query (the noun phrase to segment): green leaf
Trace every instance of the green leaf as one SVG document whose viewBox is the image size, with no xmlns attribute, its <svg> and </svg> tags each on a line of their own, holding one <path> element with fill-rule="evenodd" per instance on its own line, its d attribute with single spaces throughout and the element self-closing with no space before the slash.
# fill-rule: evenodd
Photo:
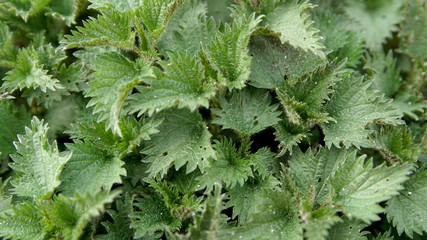
<svg viewBox="0 0 427 240">
<path fill-rule="evenodd" d="M 59 153 L 56 141 L 51 144 L 48 141 L 48 126 L 43 124 L 43 120 L 40 120 L 34 117 L 31 122 L 31 128 L 26 127 L 25 131 L 26 135 L 18 135 L 18 142 L 14 142 L 17 152 L 16 154 L 11 155 L 14 162 L 11 164 L 11 168 L 17 172 L 11 182 L 14 187 L 12 191 L 19 196 L 30 197 L 37 199 L 45 199 L 50 198 L 54 191 L 61 183 L 59 176 L 65 164 L 71 157 L 71 153 Z"/>
<path fill-rule="evenodd" d="M 386 232 L 382 233 L 377 236 L 378 237 L 373 238 L 373 240 L 394 240 L 394 237 L 389 235 L 391 235 L 391 229 L 390 229 Z"/>
<path fill-rule="evenodd" d="M 345 218 L 344 217 L 344 221 L 336 224 L 329 230 L 329 233 L 328 240 L 367 240 L 367 237 L 363 236 L 367 234 L 367 233 L 368 232 L 362 231 L 367 225 L 363 223 L 356 220 L 349 220 Z"/>
<path fill-rule="evenodd" d="M 329 60 L 338 59 L 338 61 L 347 60 L 345 66 L 355 68 L 360 64 L 364 51 L 365 44 L 360 34 L 349 29 L 349 24 L 346 16 L 339 14 L 335 11 L 331 10 L 328 5 L 328 8 L 324 7 L 318 7 L 312 10 L 313 14 L 314 26 L 320 31 L 322 42 L 327 49 L 332 50 L 328 55 Z M 338 3 L 333 3 L 335 7 L 345 0 Z"/>
<path fill-rule="evenodd" d="M 27 202 L 17 205 L 13 209 L 13 214 L 6 214 L 6 216 L 0 216 L 0 236 L 6 239 L 38 240 L 43 240 L 45 235 L 43 231 L 42 217 L 39 215 L 39 211 L 34 203 Z"/>
<path fill-rule="evenodd" d="M 255 208 L 258 202 L 262 200 L 264 196 L 264 191 L 273 188 L 277 186 L 278 182 L 274 177 L 268 177 L 267 179 L 263 180 L 257 178 L 253 180 L 251 179 L 241 186 L 237 184 L 234 188 L 230 188 L 228 191 L 229 195 L 229 201 L 226 206 L 228 207 L 233 206 L 233 213 L 232 218 L 238 217 L 238 221 L 239 225 L 241 225 L 249 222 L 253 213 L 257 212 Z"/>
<path fill-rule="evenodd" d="M 258 201 L 256 208 L 256 213 L 251 216 L 253 216 L 251 221 L 241 227 L 231 229 L 226 231 L 225 234 L 229 239 L 287 239 L 303 240 L 303 232 L 302 227 L 298 218 L 297 206 L 293 198 L 289 193 L 276 190 L 274 191 L 270 190 L 265 192 L 264 198 Z"/>
<path fill-rule="evenodd" d="M 175 12 L 167 26 L 157 45 L 160 50 L 165 53 L 182 51 L 187 52 L 192 56 L 196 55 L 199 50 L 201 45 L 204 47 L 217 32 L 217 27 L 215 21 L 211 18 L 207 19 L 206 14 L 206 4 L 201 1 L 193 0 L 189 0 L 184 2 L 182 6 Z M 191 35 L 191 38 L 186 37 Z"/>
<path fill-rule="evenodd" d="M 308 13 L 314 6 L 306 0 L 295 0 L 283 1 L 279 0 L 267 1 L 246 1 L 246 4 L 256 5 L 251 8 L 260 14 L 265 15 L 265 17 L 261 25 L 260 33 L 268 35 L 273 35 L 279 37 L 282 43 L 288 42 L 293 46 L 304 50 L 305 51 L 310 51 L 322 58 L 325 58 L 325 53 L 321 50 L 325 47 L 320 42 L 320 38 L 317 34 L 318 30 L 311 26 L 313 22 L 309 18 L 310 15 Z"/>
<path fill-rule="evenodd" d="M 64 39 L 61 42 L 62 49 L 80 48 L 85 47 L 110 46 L 120 48 L 127 50 L 134 50 L 135 33 L 132 30 L 132 18 L 127 14 L 114 11 L 109 12 L 105 12 L 96 18 L 90 17 L 89 20 L 83 22 L 83 27 L 76 27 L 77 31 L 71 31 L 71 35 L 66 35 Z"/>
<path fill-rule="evenodd" d="M 275 140 L 279 142 L 278 146 L 279 150 L 278 156 L 282 156 L 287 152 L 292 155 L 293 151 L 293 147 L 298 145 L 311 136 L 311 134 L 308 129 L 299 127 L 292 123 L 283 115 L 284 120 L 280 121 L 277 125 L 274 126 L 275 132 L 274 131 Z"/>
<path fill-rule="evenodd" d="M 133 208 L 132 203 L 134 199 L 127 194 L 120 198 L 115 201 L 116 210 L 109 209 L 105 211 L 112 217 L 113 222 L 107 221 L 109 222 L 103 222 L 101 223 L 107 231 L 107 234 L 98 235 L 94 238 L 97 240 L 122 240 L 126 239 L 128 240 L 133 238 L 134 234 L 134 229 L 130 228 L 131 220 L 129 216 L 132 212 Z"/>
<path fill-rule="evenodd" d="M 2 181 L 1 177 L 0 179 L 0 219 L 7 216 L 7 214 L 11 214 L 13 213 L 12 204 L 12 196 L 7 196 L 5 193 L 6 187 L 9 181 L 8 182 L 9 179 L 5 180 L 7 181 Z"/>
<path fill-rule="evenodd" d="M 16 47 L 13 44 L 13 36 L 5 22 L 0 22 L 0 66 L 11 67 L 13 67 L 16 60 L 16 56 L 18 51 Z"/>
<path fill-rule="evenodd" d="M 224 194 L 221 194 L 221 187 L 217 186 L 216 185 L 214 193 L 209 195 L 206 200 L 201 214 L 196 217 L 192 226 L 190 226 L 188 233 L 183 239 L 195 240 L 202 239 L 218 239 L 221 224 L 223 220 L 221 216 L 221 212 L 224 208 L 224 203 L 223 203 L 225 196 Z"/>
<path fill-rule="evenodd" d="M 285 111 L 287 117 L 290 122 L 299 126 L 310 128 L 317 124 L 321 124 L 332 120 L 325 111 L 323 107 L 324 103 L 329 100 L 329 96 L 333 93 L 333 87 L 341 78 L 343 72 L 342 68 L 345 62 L 333 62 L 325 67 L 320 69 L 306 77 L 299 79 L 292 78 L 286 81 L 283 87 L 278 88 L 276 91 L 279 99 Z"/>
<path fill-rule="evenodd" d="M 248 177 L 253 177 L 251 165 L 252 165 L 250 153 L 248 152 L 250 145 L 243 143 L 239 149 L 236 149 L 232 141 L 224 138 L 222 141 L 215 141 L 214 149 L 217 154 L 217 158 L 210 161 L 210 166 L 205 169 L 206 172 L 199 178 L 203 189 L 206 185 L 206 192 L 210 192 L 213 188 L 215 186 L 223 182 L 225 183 L 227 189 L 231 189 L 235 187 L 237 183 L 241 186 L 243 186 Z"/>
<path fill-rule="evenodd" d="M 312 72 L 324 64 L 324 60 L 311 52 L 304 52 L 302 49 L 294 47 L 288 43 L 281 44 L 279 37 L 269 36 L 253 35 L 249 43 L 250 55 L 252 56 L 251 69 L 251 74 L 249 78 L 249 84 L 259 88 L 267 88 L 271 89 L 283 86 L 288 78 L 299 78 Z"/>
<path fill-rule="evenodd" d="M 212 69 L 216 71 L 216 76 L 219 82 L 224 84 L 231 90 L 235 88 L 239 89 L 243 88 L 250 75 L 251 56 L 249 56 L 247 47 L 252 33 L 256 30 L 257 26 L 261 21 L 261 17 L 255 17 L 255 13 L 248 17 L 244 15 L 234 20 L 232 26 L 225 24 L 223 32 L 219 32 L 211 42 L 207 44 L 206 48 L 202 51 L 206 56 Z"/>
<path fill-rule="evenodd" d="M 303 197 L 313 198 L 314 202 L 319 205 L 324 204 L 331 200 L 332 189 L 329 183 L 329 180 L 333 174 L 337 171 L 340 164 L 347 155 L 346 151 L 340 151 L 335 148 L 328 150 L 324 148 L 320 148 L 316 155 L 312 150 L 308 150 L 304 153 L 298 150 L 291 157 L 289 161 L 289 169 L 288 171 L 291 176 L 300 195 Z"/>
<path fill-rule="evenodd" d="M 427 15 L 426 6 L 424 2 L 420 1 L 406 1 L 405 3 L 407 8 L 405 12 L 406 14 L 404 22 L 401 25 L 401 31 L 402 35 L 406 37 L 402 45 L 402 51 L 415 58 L 420 58 L 427 59 L 427 53 Z"/>
<path fill-rule="evenodd" d="M 184 0 L 142 0 L 142 6 L 136 10 L 136 17 L 142 21 L 145 27 L 148 31 L 149 36 L 156 40 L 162 35 L 165 29 L 172 17 L 174 12 L 180 7 Z"/>
<path fill-rule="evenodd" d="M 24 133 L 24 126 L 29 125 L 31 117 L 27 110 L 23 107 L 18 107 L 14 105 L 12 101 L 0 101 L 0 112 L 2 113 L 0 117 L 0 126 L 2 127 L 0 133 L 0 159 L 4 159 L 6 157 L 10 154 L 15 152 L 15 147 L 13 146 L 13 142 L 16 138 L 16 135 Z"/>
<path fill-rule="evenodd" d="M 424 168 L 417 171 L 417 173 L 404 183 L 405 190 L 398 195 L 394 197 L 387 202 L 386 212 L 388 221 L 393 224 L 400 236 L 404 231 L 409 237 L 413 238 L 414 232 L 421 235 L 425 232 L 427 232 L 427 201 L 426 203 L 427 195 L 427 187 L 425 183 L 427 180 L 427 172 Z"/>
<path fill-rule="evenodd" d="M 158 127 L 159 133 L 152 136 L 152 139 L 146 142 L 145 149 L 141 152 L 147 156 L 142 161 L 150 163 L 149 172 L 151 177 L 160 174 L 161 177 L 166 174 L 169 168 L 174 165 L 175 169 L 179 169 L 186 164 L 186 173 L 194 171 L 198 167 L 202 172 L 207 167 L 209 158 L 215 158 L 215 152 L 212 148 L 210 141 L 211 135 L 202 121 L 201 115 L 197 112 L 191 112 L 187 110 L 172 109 L 167 111 L 162 112 L 156 115 L 156 119 L 164 119 L 163 123 Z"/>
<path fill-rule="evenodd" d="M 92 219 L 101 215 L 105 210 L 105 204 L 111 203 L 121 192 L 115 191 L 111 192 L 103 191 L 97 191 L 83 195 L 76 194 L 75 197 L 66 197 L 63 195 L 56 196 L 50 204 L 45 204 L 43 207 L 43 224 L 50 227 L 50 231 L 54 231 L 58 235 L 65 239 L 76 240 L 80 239 L 86 226 Z"/>
<path fill-rule="evenodd" d="M 312 209 L 311 206 L 304 206 L 307 208 L 300 210 L 301 217 L 302 216 L 303 225 L 304 231 L 304 238 L 312 240 L 323 240 L 327 239 L 328 234 L 328 230 L 336 223 L 342 221 L 341 218 L 336 215 L 337 210 L 334 206 L 330 205 L 323 205 L 315 209 Z"/>
<path fill-rule="evenodd" d="M 384 157 L 392 162 L 413 162 L 417 161 L 420 151 L 419 146 L 414 143 L 414 138 L 408 128 L 404 126 L 400 127 L 391 127 L 381 128 L 381 130 L 374 135 L 373 139 L 373 145 Z"/>
<path fill-rule="evenodd" d="M 96 60 L 93 67 L 95 80 L 89 82 L 89 87 L 85 96 L 92 97 L 87 106 L 94 106 L 94 113 L 99 114 L 98 121 L 105 121 L 107 129 L 111 129 L 120 136 L 123 136 L 119 124 L 119 120 L 122 108 L 128 96 L 134 87 L 143 81 L 147 81 L 154 77 L 152 70 L 148 64 L 142 60 L 138 60 L 135 62 L 129 60 L 122 55 L 115 53 L 107 53 L 109 54 L 102 55 Z"/>
<path fill-rule="evenodd" d="M 391 98 L 395 94 L 402 85 L 401 81 L 400 72 L 396 66 L 396 62 L 391 51 L 386 54 L 382 52 L 374 52 L 373 56 L 367 55 L 367 62 L 364 68 L 369 71 L 373 73 L 373 81 L 370 87 L 378 90 L 386 96 L 384 97 Z"/>
<path fill-rule="evenodd" d="M 269 93 L 261 90 L 251 89 L 245 89 L 241 91 L 234 91 L 230 99 L 228 100 L 222 96 L 220 98 L 221 109 L 212 109 L 212 112 L 220 117 L 213 120 L 212 123 L 222 125 L 222 129 L 232 129 L 245 136 L 249 136 L 259 132 L 270 126 L 274 125 L 280 121 L 279 117 L 280 113 L 277 111 L 278 105 L 271 105 L 271 98 Z"/>
<path fill-rule="evenodd" d="M 68 25 L 66 26 L 72 26 L 70 25 L 75 24 L 75 21 L 77 13 L 77 1 L 75 0 L 52 0 L 49 6 L 49 14 L 62 20 Z"/>
<path fill-rule="evenodd" d="M 21 90 L 27 88 L 39 89 L 46 94 L 47 89 L 53 91 L 64 88 L 59 82 L 59 81 L 52 76 L 48 72 L 44 67 L 44 62 L 42 62 L 42 56 L 40 56 L 38 51 L 32 47 L 21 49 L 16 57 L 16 62 L 13 69 L 7 72 L 2 86 L 2 90 L 12 92 L 18 89 Z"/>
<path fill-rule="evenodd" d="M 145 181 L 149 183 L 155 190 L 157 192 L 161 195 L 164 202 L 166 206 L 170 211 L 172 217 L 176 218 L 181 221 L 185 220 L 196 212 L 200 208 L 200 204 L 203 199 L 195 196 L 193 192 L 186 194 L 182 194 L 176 189 L 175 185 L 171 185 L 164 181 L 156 181 L 152 179 L 145 179 Z"/>
<path fill-rule="evenodd" d="M 146 236 L 153 236 L 161 237 L 155 232 L 167 230 L 173 231 L 177 229 L 181 224 L 179 220 L 172 217 L 170 212 L 161 198 L 155 195 L 156 196 L 145 196 L 142 198 L 137 198 L 135 203 L 132 205 L 139 210 L 135 210 L 129 215 L 132 220 L 131 227 L 135 229 L 135 233 L 134 238 L 140 238 Z"/>
<path fill-rule="evenodd" d="M 121 176 L 126 176 L 126 171 L 123 167 L 124 163 L 116 156 L 109 155 L 106 151 L 99 148 L 89 141 L 82 142 L 84 141 L 75 140 L 74 144 L 66 144 L 67 148 L 71 151 L 72 157 L 65 166 L 61 176 L 62 183 L 60 187 L 64 194 L 69 195 L 73 195 L 77 192 L 84 193 L 90 193 L 95 192 L 102 188 L 107 190 L 111 189 L 113 184 L 122 182 Z"/>
<path fill-rule="evenodd" d="M 144 0 L 118 0 L 120 1 L 114 0 L 90 0 L 91 4 L 90 4 L 89 8 L 91 8 L 99 10 L 108 10 L 112 9 L 117 11 L 122 12 L 134 11 L 143 4 Z"/>
<path fill-rule="evenodd" d="M 8 3 L 1 3 L 8 7 L 9 11 L 13 11 L 16 15 L 21 17 L 26 21 L 32 16 L 37 14 L 43 11 L 43 9 L 52 1 L 50 0 L 35 0 L 31 1 L 25 0 L 9 0 Z"/>
<path fill-rule="evenodd" d="M 347 15 L 354 20 L 358 28 L 357 31 L 361 31 L 365 39 L 367 47 L 372 50 L 381 50 L 382 43 L 385 43 L 386 38 L 391 37 L 391 33 L 398 30 L 396 25 L 403 20 L 403 13 L 402 9 L 403 1 L 397 0 L 390 0 L 392 1 L 384 0 L 375 1 L 363 0 L 357 0 L 353 1 L 346 1 L 346 5 L 344 9 Z"/>
<path fill-rule="evenodd" d="M 404 91 L 399 91 L 396 95 L 392 103 L 394 107 L 395 107 L 403 114 L 414 120 L 418 121 L 419 119 L 418 113 L 419 114 L 423 114 L 427 108 L 427 104 L 426 102 L 420 94 L 416 94 L 416 90 L 402 90 Z"/>
<path fill-rule="evenodd" d="M 403 122 L 399 119 L 401 115 L 390 103 L 390 101 L 385 100 L 374 91 L 367 90 L 372 81 L 364 81 L 363 78 L 354 76 L 350 74 L 336 84 L 336 91 L 326 106 L 326 110 L 335 121 L 326 123 L 322 127 L 325 134 L 325 141 L 328 148 L 332 145 L 339 147 L 341 142 L 347 148 L 353 145 L 357 147 L 369 145 L 368 137 L 372 130 L 365 129 L 366 126 L 374 123 L 381 123 L 395 125 Z"/>
<path fill-rule="evenodd" d="M 199 60 L 191 55 L 178 53 L 169 55 L 169 62 L 162 62 L 161 65 L 165 70 L 165 74 L 159 74 L 158 79 L 150 81 L 148 86 L 143 86 L 137 87 L 139 93 L 133 94 L 130 98 L 130 104 L 131 112 L 139 112 L 140 115 L 145 112 L 151 115 L 164 109 L 176 106 L 179 108 L 187 108 L 194 112 L 200 106 L 209 108 L 209 99 L 215 95 L 215 88 L 212 82 L 207 78 Z"/>
<path fill-rule="evenodd" d="M 343 212 L 350 218 L 357 218 L 367 223 L 374 221 L 380 220 L 377 214 L 381 213 L 385 210 L 377 203 L 390 199 L 393 196 L 398 194 L 398 191 L 403 189 L 402 183 L 408 179 L 407 175 L 413 167 L 409 164 L 396 165 L 388 167 L 383 164 L 373 168 L 373 163 L 371 159 L 365 162 L 366 155 L 356 157 L 356 151 L 346 151 L 339 164 L 336 170 L 328 180 L 335 193 L 332 200 L 342 206 Z"/>
</svg>

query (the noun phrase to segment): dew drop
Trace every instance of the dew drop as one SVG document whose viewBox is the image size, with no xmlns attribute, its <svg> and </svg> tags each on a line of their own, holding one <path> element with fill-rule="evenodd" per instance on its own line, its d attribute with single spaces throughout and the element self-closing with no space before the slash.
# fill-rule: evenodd
<svg viewBox="0 0 427 240">
<path fill-rule="evenodd" d="M 412 192 L 408 192 L 408 195 L 412 195 Z"/>
</svg>

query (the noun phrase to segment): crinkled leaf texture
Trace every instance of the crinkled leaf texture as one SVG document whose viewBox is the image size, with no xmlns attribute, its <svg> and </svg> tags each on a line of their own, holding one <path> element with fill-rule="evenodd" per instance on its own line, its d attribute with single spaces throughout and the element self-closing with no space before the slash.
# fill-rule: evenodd
<svg viewBox="0 0 427 240">
<path fill-rule="evenodd" d="M 212 112 L 220 117 L 213 120 L 212 122 L 219 125 L 222 125 L 223 129 L 232 129 L 243 135 L 248 136 L 259 132 L 270 126 L 274 125 L 281 120 L 279 118 L 280 112 L 276 110 L 278 109 L 278 104 L 271 105 L 271 98 L 269 93 L 261 90 L 251 89 L 247 88 L 241 91 L 234 91 L 230 99 L 229 100 L 224 97 L 220 98 L 221 109 L 213 109 Z"/>
<path fill-rule="evenodd" d="M 381 220 L 377 214 L 384 212 L 384 209 L 377 204 L 388 199 L 397 194 L 403 189 L 402 183 L 408 179 L 408 174 L 412 168 L 412 164 L 404 164 L 388 167 L 383 164 L 374 168 L 371 158 L 365 162 L 366 156 L 364 155 L 357 157 L 357 151 L 346 151 L 338 163 L 337 169 L 332 174 L 328 180 L 329 184 L 333 188 L 335 193 L 332 198 L 332 200 L 342 206 L 344 213 L 350 218 L 357 218 L 367 223 L 374 221 Z"/>
<path fill-rule="evenodd" d="M 18 135 L 18 142 L 14 142 L 17 152 L 11 156 L 13 160 L 11 167 L 16 173 L 11 183 L 14 187 L 13 192 L 20 196 L 38 199 L 46 199 L 51 197 L 54 191 L 61 183 L 59 177 L 64 166 L 71 157 L 71 153 L 59 153 L 56 141 L 51 144 L 48 141 L 48 128 L 43 121 L 33 117 L 31 124 L 31 128 L 26 127 L 25 131 L 26 135 Z"/>
<path fill-rule="evenodd" d="M 131 112 L 139 112 L 139 114 L 146 112 L 150 115 L 161 110 L 175 106 L 179 108 L 187 108 L 194 112 L 200 106 L 209 108 L 209 99 L 215 95 L 215 88 L 212 82 L 206 77 L 199 59 L 188 54 L 177 53 L 169 55 L 169 62 L 162 62 L 161 65 L 165 69 L 165 73 L 158 73 L 157 79 L 147 80 L 148 86 L 141 86 L 137 87 L 139 93 L 133 94 L 130 98 L 130 104 Z"/>
<path fill-rule="evenodd" d="M 367 129 L 366 126 L 374 123 L 381 123 L 394 125 L 404 123 L 400 119 L 402 115 L 398 110 L 391 105 L 390 101 L 385 99 L 374 91 L 368 90 L 369 86 L 371 85 L 371 81 L 366 81 L 361 77 L 354 76 L 354 74 L 349 74 L 336 84 L 336 90 L 330 101 L 326 104 L 326 110 L 335 121 L 331 121 L 322 125 L 323 130 L 325 134 L 325 141 L 328 148 L 332 145 L 339 147 L 341 142 L 347 148 L 353 145 L 357 147 L 370 145 L 368 138 L 372 131 Z"/>
<path fill-rule="evenodd" d="M 142 160 L 150 164 L 148 171 L 151 176 L 164 176 L 173 165 L 177 170 L 186 164 L 186 173 L 192 172 L 198 167 L 202 172 L 207 167 L 209 158 L 215 158 L 216 154 L 211 145 L 210 139 L 211 135 L 202 119 L 201 115 L 197 111 L 193 112 L 186 109 L 171 109 L 155 115 L 155 118 L 164 119 L 162 124 L 158 127 L 159 133 L 153 135 L 151 140 L 147 141 L 145 147 L 141 152 L 147 156 Z"/>
<path fill-rule="evenodd" d="M 213 78 L 218 78 L 218 82 L 225 84 L 230 90 L 235 88 L 239 89 L 243 88 L 250 75 L 251 58 L 248 54 L 248 44 L 251 36 L 261 21 L 261 17 L 255 17 L 255 13 L 248 16 L 243 15 L 233 21 L 233 25 L 225 24 L 223 32 L 218 32 L 216 36 L 208 43 L 202 54 L 205 59 L 204 63 L 209 66 L 214 73 L 211 73 Z"/>
<path fill-rule="evenodd" d="M 121 116 L 121 111 L 126 100 L 132 89 L 140 83 L 148 81 L 155 77 L 152 70 L 148 63 L 140 59 L 135 61 L 131 61 L 119 53 L 107 53 L 97 58 L 93 66 L 95 80 L 90 82 L 85 96 L 92 97 L 87 106 L 94 106 L 94 113 L 99 114 L 98 121 L 104 121 L 107 123 L 106 127 L 121 136 L 122 134 L 119 124 L 119 120 Z"/>
<path fill-rule="evenodd" d="M 6 239 L 38 240 L 43 240 L 44 238 L 42 219 L 42 217 L 38 215 L 38 210 L 35 204 L 30 202 L 27 202 L 19 205 L 16 205 L 13 209 L 13 213 L 9 214 L 0 217 L 0 236 Z"/>
<path fill-rule="evenodd" d="M 102 188 L 105 189 L 110 189 L 114 183 L 121 183 L 122 181 L 121 176 L 126 176 L 126 170 L 123 168 L 124 162 L 120 160 L 117 156 L 112 156 L 106 151 L 99 148 L 90 141 L 83 141 L 77 140 L 72 144 L 67 144 L 67 148 L 72 152 L 72 157 L 66 165 L 61 176 L 63 182 L 60 187 L 64 194 L 71 195 L 77 192 L 86 193 L 90 193 Z"/>
<path fill-rule="evenodd" d="M 387 214 L 387 218 L 397 230 L 400 236 L 404 231 L 409 237 L 413 237 L 414 233 L 423 234 L 423 232 L 427 232 L 427 191 L 426 181 L 427 181 L 427 169 L 419 169 L 417 173 L 413 176 L 411 176 L 410 180 L 404 183 L 405 190 L 401 194 L 394 197 L 387 202 L 386 212 Z"/>
<path fill-rule="evenodd" d="M 40 207 L 44 210 L 41 214 L 43 217 L 43 222 L 46 228 L 48 227 L 50 232 L 51 231 L 57 232 L 58 235 L 65 239 L 76 240 L 81 239 L 81 237 L 87 224 L 94 218 L 100 216 L 105 210 L 105 205 L 111 203 L 120 193 L 118 190 L 110 192 L 106 191 L 96 191 L 91 193 L 87 193 L 83 195 L 77 194 L 72 197 L 66 197 L 62 194 L 54 197 L 51 203 L 46 202 Z"/>
</svg>

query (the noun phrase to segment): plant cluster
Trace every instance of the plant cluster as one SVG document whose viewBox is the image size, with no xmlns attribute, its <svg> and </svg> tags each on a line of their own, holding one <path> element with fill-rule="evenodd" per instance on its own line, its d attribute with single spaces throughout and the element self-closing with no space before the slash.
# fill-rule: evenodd
<svg viewBox="0 0 427 240">
<path fill-rule="evenodd" d="M 423 239 L 427 231 L 427 128 L 424 96 L 427 92 L 427 2 L 422 0 L 85 0 L 0 0 L 0 7 L 0 159 L 0 238 L 17 240 L 70 239 L 269 239 L 310 240 L 377 239 Z"/>
</svg>

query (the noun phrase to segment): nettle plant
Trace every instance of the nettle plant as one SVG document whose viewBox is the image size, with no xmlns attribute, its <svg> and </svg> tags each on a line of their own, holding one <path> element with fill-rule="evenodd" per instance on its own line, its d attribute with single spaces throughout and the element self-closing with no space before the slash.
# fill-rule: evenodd
<svg viewBox="0 0 427 240">
<path fill-rule="evenodd" d="M 427 129 L 425 110 L 427 43 L 427 3 L 423 0 L 348 0 L 344 1 L 270 0 L 1 0 L 0 5 L 0 74 L 1 78 L 0 125 L 1 176 L 0 189 L 0 236 L 4 239 L 270 239 L 311 240 L 336 239 L 424 239 L 427 228 Z"/>
</svg>

